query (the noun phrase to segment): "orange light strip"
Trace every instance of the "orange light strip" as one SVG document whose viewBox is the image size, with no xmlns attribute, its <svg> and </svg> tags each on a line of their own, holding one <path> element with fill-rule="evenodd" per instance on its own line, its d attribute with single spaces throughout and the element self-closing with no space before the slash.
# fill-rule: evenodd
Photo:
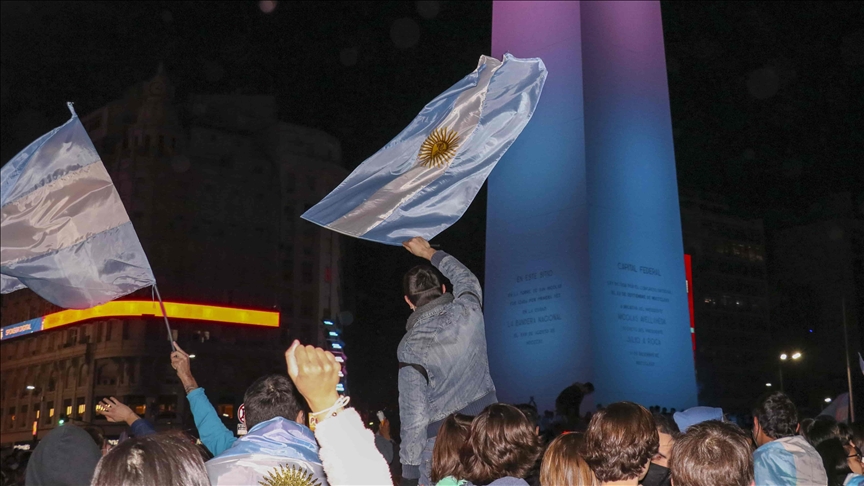
<svg viewBox="0 0 864 486">
<path fill-rule="evenodd" d="M 269 327 L 279 327 L 279 312 L 250 310 L 246 309 L 205 305 L 164 302 L 168 318 L 184 319 Z M 151 316 L 163 317 L 158 302 L 146 301 L 113 301 L 92 308 L 81 310 L 66 310 L 44 316 L 42 326 L 43 330 L 70 325 L 87 320 L 99 318 L 137 317 Z"/>
</svg>

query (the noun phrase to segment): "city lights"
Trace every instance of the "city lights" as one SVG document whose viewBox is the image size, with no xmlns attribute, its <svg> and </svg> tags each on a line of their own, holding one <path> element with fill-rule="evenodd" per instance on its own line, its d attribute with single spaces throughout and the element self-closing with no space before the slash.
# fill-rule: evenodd
<svg viewBox="0 0 864 486">
<path fill-rule="evenodd" d="M 830 397 L 826 397 L 824 400 L 825 403 L 829 403 L 833 401 L 832 400 Z"/>
<path fill-rule="evenodd" d="M 35 386 L 31 385 L 27 385 L 26 388 L 26 389 L 31 391 L 34 390 L 35 390 Z"/>
<path fill-rule="evenodd" d="M 801 358 L 802 354 L 800 352 L 796 352 L 790 357 L 794 360 L 798 360 L 797 359 Z"/>
<path fill-rule="evenodd" d="M 781 361 L 782 360 L 786 360 L 788 357 L 786 353 L 782 353 L 780 356 Z"/>
<path fill-rule="evenodd" d="M 772 383 L 766 383 L 765 386 L 768 387 L 772 387 Z"/>
</svg>

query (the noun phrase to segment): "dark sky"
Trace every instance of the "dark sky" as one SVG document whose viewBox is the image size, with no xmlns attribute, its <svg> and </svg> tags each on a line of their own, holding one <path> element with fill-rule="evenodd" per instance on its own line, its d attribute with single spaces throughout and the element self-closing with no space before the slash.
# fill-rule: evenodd
<svg viewBox="0 0 864 486">
<path fill-rule="evenodd" d="M 121 96 L 131 85 L 150 78 L 163 61 L 181 102 L 191 93 L 272 93 L 277 97 L 282 120 L 325 130 L 342 140 L 345 165 L 352 169 L 397 134 L 429 100 L 475 68 L 479 55 L 490 53 L 492 4 L 487 2 L 279 2 L 269 14 L 256 2 L 22 2 L 0 2 L 0 137 L 3 162 L 35 138 L 69 118 L 63 102 L 71 99 L 82 114 Z M 769 228 L 800 219 L 825 195 L 851 191 L 860 215 L 864 210 L 864 129 L 864 8 L 861 3 L 792 2 L 663 2 L 663 12 L 679 185 L 724 194 L 740 214 L 765 218 Z M 349 345 L 365 351 L 352 353 L 352 381 L 364 403 L 391 402 L 395 399 L 395 348 L 408 313 L 400 298 L 399 279 L 414 260 L 402 250 L 359 242 L 354 249 L 357 323 L 348 333 Z M 460 257 L 482 277 L 485 236 L 485 189 L 460 222 L 437 238 L 442 246 Z"/>
</svg>

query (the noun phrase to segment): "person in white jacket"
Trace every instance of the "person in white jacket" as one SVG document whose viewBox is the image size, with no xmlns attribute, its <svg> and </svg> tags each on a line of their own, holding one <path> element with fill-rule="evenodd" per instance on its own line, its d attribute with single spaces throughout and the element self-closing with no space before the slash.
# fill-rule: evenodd
<svg viewBox="0 0 864 486">
<path fill-rule="evenodd" d="M 359 414 L 352 408 L 345 408 L 349 398 L 340 396 L 336 390 L 341 366 L 330 352 L 311 346 L 303 346 L 295 340 L 285 354 L 288 373 L 297 389 L 306 400 L 310 408 L 310 425 L 320 446 L 319 453 L 330 486 L 351 485 L 391 485 L 392 481 L 388 464 L 376 448 L 373 433 L 365 427 Z"/>
</svg>

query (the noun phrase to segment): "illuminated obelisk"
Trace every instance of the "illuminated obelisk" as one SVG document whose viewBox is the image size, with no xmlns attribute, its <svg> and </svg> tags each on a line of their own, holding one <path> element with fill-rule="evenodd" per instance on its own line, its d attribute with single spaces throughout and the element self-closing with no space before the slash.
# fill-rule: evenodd
<svg viewBox="0 0 864 486">
<path fill-rule="evenodd" d="M 551 409 L 560 390 L 575 382 L 592 381 L 595 385 L 594 403 L 628 400 L 682 409 L 696 404 L 696 390 L 687 303 L 675 165 L 661 17 L 659 2 L 494 2 L 492 56 L 542 57 L 549 73 L 542 97 L 532 120 L 489 178 L 485 307 L 490 363 L 500 400 L 512 403 L 527 402 L 533 395 L 542 410 Z"/>
</svg>

